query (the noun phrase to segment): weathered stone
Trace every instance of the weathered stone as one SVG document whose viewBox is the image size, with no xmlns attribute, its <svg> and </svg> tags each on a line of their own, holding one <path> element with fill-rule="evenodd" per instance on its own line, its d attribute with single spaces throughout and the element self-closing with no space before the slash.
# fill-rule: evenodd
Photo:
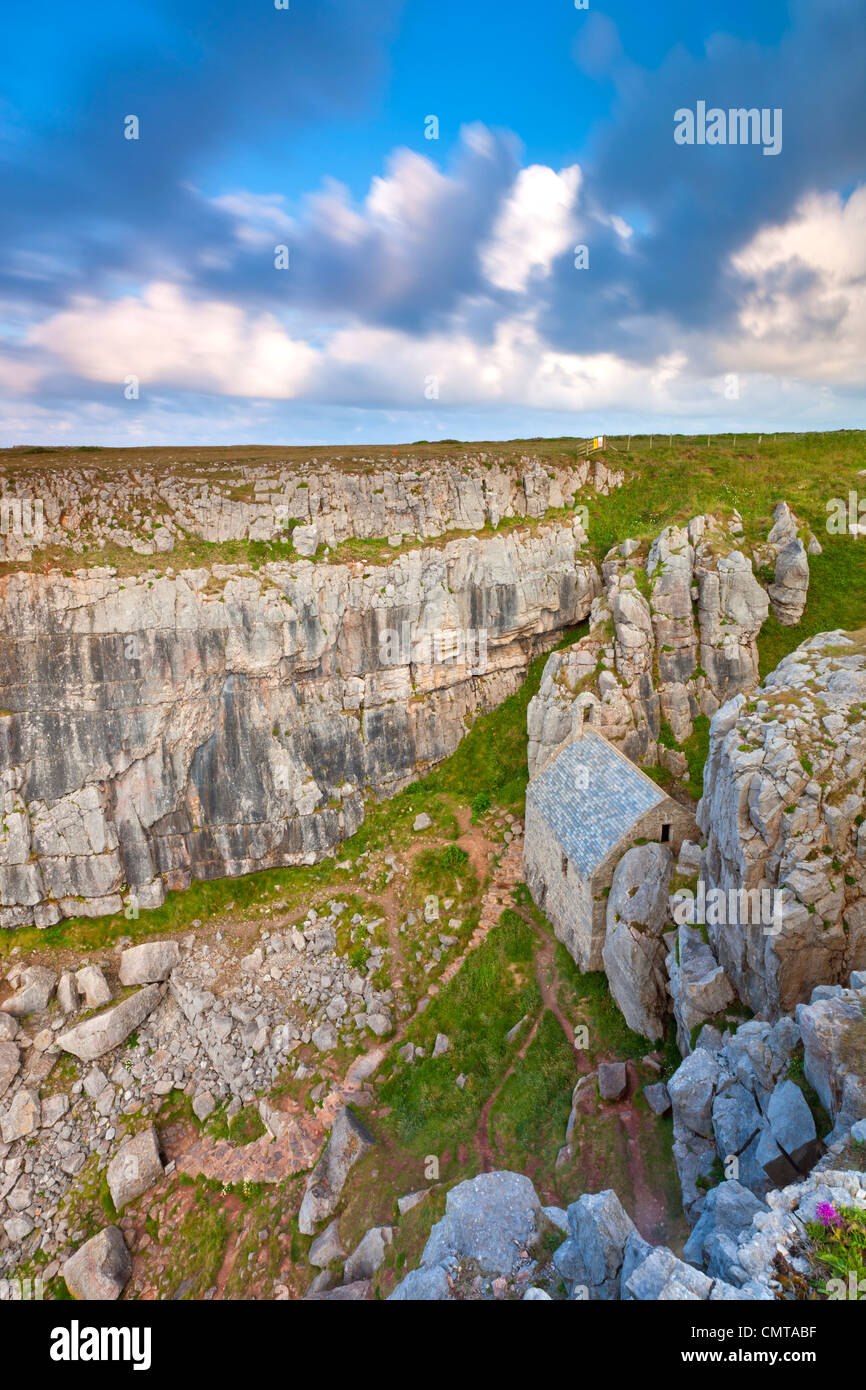
<svg viewBox="0 0 866 1390">
<path fill-rule="evenodd" d="M 33 966 L 20 971 L 19 985 L 15 992 L 0 1005 L 0 1010 L 18 1018 L 31 1014 L 43 1012 L 47 1007 L 53 995 L 57 982 L 57 974 L 47 967 Z"/>
<path fill-rule="evenodd" d="M 339 1221 L 335 1218 L 311 1244 L 308 1257 L 310 1263 L 319 1268 L 324 1268 L 334 1262 L 344 1259 L 345 1251 L 339 1239 Z"/>
<path fill-rule="evenodd" d="M 298 1217 L 301 1234 L 313 1235 L 318 1224 L 333 1212 L 351 1167 L 374 1145 L 375 1141 L 364 1125 L 346 1107 L 337 1112 L 325 1150 L 308 1178 Z"/>
<path fill-rule="evenodd" d="M 20 1055 L 18 1046 L 14 1042 L 0 1039 L 0 1098 L 4 1095 L 10 1086 L 18 1071 L 20 1063 Z"/>
<path fill-rule="evenodd" d="M 665 845 L 651 843 L 625 851 L 615 870 L 607 903 L 607 924 L 603 952 L 603 961 L 612 994 L 631 1029 L 653 1040 L 662 1038 L 664 1030 L 664 1018 L 668 1011 L 665 963 L 666 949 L 661 936 L 668 923 L 668 891 L 673 865 L 672 855 Z"/>
<path fill-rule="evenodd" d="M 120 979 L 123 986 L 138 985 L 166 980 L 179 961 L 180 953 L 177 941 L 173 939 L 146 943 L 126 949 L 120 954 Z"/>
<path fill-rule="evenodd" d="M 665 1115 L 671 1108 L 671 1098 L 666 1085 L 661 1082 L 643 1086 L 642 1095 L 655 1115 Z"/>
<path fill-rule="evenodd" d="M 153 984 L 143 988 L 110 1009 L 78 1024 L 72 1029 L 58 1037 L 57 1042 L 60 1047 L 86 1061 L 92 1061 L 102 1056 L 125 1040 L 134 1029 L 138 1027 L 158 1003 L 160 996 L 159 985 Z"/>
<path fill-rule="evenodd" d="M 65 971 L 60 977 L 57 988 L 57 997 L 59 1005 L 64 1013 L 74 1013 L 80 1008 L 80 998 L 75 975 L 72 971 Z"/>
<path fill-rule="evenodd" d="M 601 1099 L 607 1101 L 615 1101 L 621 1098 L 627 1089 L 628 1081 L 627 1069 L 625 1063 L 619 1062 L 604 1062 L 599 1065 L 598 1072 L 598 1086 Z"/>
<path fill-rule="evenodd" d="M 40 1127 L 41 1119 L 41 1106 L 37 1092 L 23 1087 L 15 1092 L 7 1109 L 0 1119 L 0 1137 L 5 1145 L 17 1139 L 24 1138 Z"/>
<path fill-rule="evenodd" d="M 382 1226 L 370 1228 L 345 1263 L 344 1272 L 344 1282 L 348 1284 L 361 1280 L 371 1280 L 381 1266 L 385 1258 L 387 1247 L 393 1241 L 393 1231 L 391 1227 Z"/>
<path fill-rule="evenodd" d="M 112 997 L 110 988 L 100 967 L 92 964 L 78 970 L 75 977 L 77 988 L 87 1008 L 97 1008 L 109 1002 Z"/>
<path fill-rule="evenodd" d="M 483 1173 L 459 1184 L 447 1193 L 445 1215 L 432 1229 L 421 1259 L 422 1266 L 439 1265 L 459 1257 L 476 1261 L 482 1270 L 491 1274 L 509 1276 L 516 1267 L 522 1249 L 534 1240 L 543 1219 L 541 1205 L 530 1180 L 523 1175 L 506 1172 Z"/>
<path fill-rule="evenodd" d="M 115 1207 L 118 1212 L 162 1179 L 163 1170 L 155 1128 L 151 1126 L 123 1143 L 108 1165 L 107 1174 L 108 1185 Z"/>
<path fill-rule="evenodd" d="M 619 1281 L 627 1243 L 636 1228 L 611 1189 L 595 1194 L 586 1194 L 568 1207 L 568 1218 L 571 1237 L 554 1253 L 554 1262 L 562 1275 L 573 1286 L 581 1286 L 587 1290 L 587 1297 L 594 1300 L 611 1300 L 619 1297 Z"/>
<path fill-rule="evenodd" d="M 69 1291 L 77 1301 L 110 1301 L 119 1298 L 132 1273 L 132 1260 L 120 1230 L 113 1226 L 106 1228 L 88 1241 L 65 1262 L 62 1272 Z"/>
</svg>

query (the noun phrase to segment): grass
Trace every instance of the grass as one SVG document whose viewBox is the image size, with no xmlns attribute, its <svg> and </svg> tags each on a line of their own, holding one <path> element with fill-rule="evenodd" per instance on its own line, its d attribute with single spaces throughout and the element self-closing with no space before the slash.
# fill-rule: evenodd
<svg viewBox="0 0 866 1390">
<path fill-rule="evenodd" d="M 810 1241 L 809 1251 L 813 1267 L 811 1286 L 826 1297 L 852 1297 L 866 1302 L 866 1292 L 860 1292 L 861 1287 L 866 1289 L 866 1211 L 844 1206 L 838 1208 L 825 1203 L 818 1213 L 825 1219 L 806 1223 Z M 829 1280 L 837 1281 L 836 1288 L 828 1290 Z M 840 1293 L 838 1280 L 843 1287 Z"/>
<path fill-rule="evenodd" d="M 560 999 L 572 1013 L 576 1013 L 588 1027 L 590 1043 L 588 1050 L 590 1056 L 607 1053 L 613 1054 L 617 1057 L 639 1059 L 653 1048 L 648 1039 L 630 1029 L 611 994 L 606 975 L 602 972 L 581 972 L 563 944 L 557 941 L 555 958 L 557 971 L 561 982 Z"/>
<path fill-rule="evenodd" d="M 401 1144 L 417 1152 L 438 1154 L 471 1141 L 483 1102 L 506 1070 L 509 1050 L 505 1034 L 524 1014 L 537 1012 L 541 997 L 532 971 L 533 935 L 531 927 L 513 913 L 507 915 L 429 1005 L 407 1034 L 409 1040 L 426 1048 L 427 1056 L 411 1064 L 398 1063 L 396 1073 L 379 1088 L 379 1099 L 390 1108 L 389 1124 Z M 437 1032 L 449 1036 L 450 1051 L 437 1059 L 430 1055 Z M 462 1091 L 455 1083 L 461 1071 L 470 1077 Z"/>
<path fill-rule="evenodd" d="M 541 1016 L 537 1031 L 521 1063 L 507 1079 L 491 1113 L 491 1137 L 495 1139 L 503 1167 L 522 1167 L 529 1155 L 531 1164 L 536 1162 L 550 1170 L 554 1168 L 557 1151 L 561 1147 L 571 1107 L 571 1094 L 576 1080 L 574 1055 L 558 1021 L 548 1009 Z"/>
</svg>

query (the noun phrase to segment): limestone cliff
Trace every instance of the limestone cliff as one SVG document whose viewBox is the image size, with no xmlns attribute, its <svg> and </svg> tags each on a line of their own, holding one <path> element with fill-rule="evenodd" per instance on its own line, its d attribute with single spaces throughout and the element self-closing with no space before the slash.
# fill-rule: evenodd
<svg viewBox="0 0 866 1390">
<path fill-rule="evenodd" d="M 755 686 L 758 678 L 757 637 L 771 608 L 786 624 L 799 621 L 805 602 L 809 576 L 805 537 L 811 554 L 821 548 L 784 503 L 779 503 L 768 540 L 748 552 L 739 515 L 726 522 L 713 515 L 696 516 L 685 526 L 667 526 L 650 546 L 627 539 L 608 553 L 603 564 L 604 592 L 592 606 L 590 634 L 574 646 L 550 656 L 538 695 L 531 702 L 528 716 L 530 773 L 534 772 L 570 734 L 576 707 L 591 703 L 593 724 L 639 765 L 662 763 L 678 778 L 687 773 L 685 755 L 658 742 L 664 725 L 679 744 L 692 734 L 697 715 L 710 716 L 735 693 Z M 769 590 L 760 583 L 752 565 L 767 571 Z"/>
<path fill-rule="evenodd" d="M 780 663 L 749 700 L 741 693 L 722 707 L 713 719 L 698 820 L 707 841 L 700 872 L 709 890 L 767 889 L 776 894 L 778 922 L 764 927 L 735 922 L 708 928 L 713 948 L 740 996 L 754 1011 L 773 1017 L 808 999 L 814 986 L 840 984 L 850 971 L 866 967 L 866 832 L 863 825 L 863 799 L 866 776 L 866 647 L 862 633 L 829 632 L 806 641 Z"/>
<path fill-rule="evenodd" d="M 462 539 L 398 555 L 389 565 L 280 563 L 143 574 L 124 581 L 112 568 L 42 573 L 19 571 L 0 578 L 0 926 L 49 925 L 61 917 L 119 911 L 127 889 L 146 907 L 191 880 L 317 860 L 358 827 L 366 795 L 386 796 L 452 753 L 476 713 L 494 705 L 520 685 L 531 657 L 586 614 L 601 585 L 596 569 L 581 553 L 581 528 L 556 523 L 530 534 Z"/>
<path fill-rule="evenodd" d="M 170 552 L 177 542 L 194 537 L 210 543 L 283 540 L 295 535 L 298 552 L 309 556 L 321 546 L 333 546 L 351 538 L 431 539 L 451 531 L 476 531 L 516 516 L 539 520 L 548 510 L 571 506 L 583 491 L 605 494 L 622 483 L 624 475 L 597 458 L 562 464 L 527 454 L 513 461 L 480 451 L 456 459 L 421 461 L 397 457 L 389 468 L 361 456 L 332 462 L 312 457 L 301 463 L 243 460 L 236 463 L 128 468 L 38 468 L 0 476 L 0 495 L 19 512 L 17 525 L 0 526 L 0 560 L 26 560 L 40 547 L 60 546 L 80 555 L 86 548 L 116 546 L 142 555 Z"/>
</svg>

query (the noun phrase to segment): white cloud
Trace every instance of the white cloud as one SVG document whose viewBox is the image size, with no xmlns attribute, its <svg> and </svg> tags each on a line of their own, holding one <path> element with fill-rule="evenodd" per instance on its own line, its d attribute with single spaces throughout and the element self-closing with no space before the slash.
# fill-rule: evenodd
<svg viewBox="0 0 866 1390">
<path fill-rule="evenodd" d="M 128 375 L 137 375 L 143 388 L 152 384 L 237 396 L 292 398 L 302 390 L 316 361 L 316 351 L 306 343 L 292 339 L 271 314 L 249 314 L 236 306 L 218 301 L 199 301 L 187 297 L 174 285 L 154 282 L 137 298 L 129 296 L 113 302 L 80 297 L 71 307 L 49 318 L 32 330 L 28 341 L 60 359 L 66 366 L 89 380 L 122 383 Z"/>
<path fill-rule="evenodd" d="M 483 270 L 490 283 L 500 289 L 519 292 L 525 291 L 533 272 L 548 273 L 555 258 L 571 245 L 576 234 L 575 213 L 581 178 L 580 166 L 571 166 L 557 173 L 547 166 L 533 165 L 521 170 L 497 219 L 490 243 L 483 250 L 481 260 Z"/>
<path fill-rule="evenodd" d="M 253 247 L 270 246 L 276 237 L 283 240 L 293 232 L 295 223 L 286 211 L 282 195 L 276 194 L 260 195 L 242 191 L 235 193 L 222 195 L 209 200 L 213 206 L 226 213 L 233 219 L 235 237 L 241 242 Z"/>
<path fill-rule="evenodd" d="M 808 196 L 787 223 L 763 228 L 732 260 L 732 270 L 743 280 L 742 301 L 738 316 L 739 333 L 729 336 L 724 349 L 729 361 L 736 360 L 743 369 L 772 372 L 819 382 L 831 381 L 841 385 L 862 385 L 866 350 L 866 186 L 860 186 L 846 201 L 836 194 Z"/>
</svg>

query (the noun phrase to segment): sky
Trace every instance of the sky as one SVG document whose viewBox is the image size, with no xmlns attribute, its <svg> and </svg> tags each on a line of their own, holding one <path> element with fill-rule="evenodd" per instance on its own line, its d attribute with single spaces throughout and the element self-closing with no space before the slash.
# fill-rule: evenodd
<svg viewBox="0 0 866 1390">
<path fill-rule="evenodd" d="M 296 0 L 141 0 L 135 5 L 6 0 L 0 96 L 0 444 L 366 444 L 661 431 L 822 430 L 866 425 L 866 30 L 862 0 L 578 0 Z M 745 107 L 766 114 L 757 142 L 728 141 L 728 112 Z M 694 141 L 686 142 L 683 112 L 694 113 Z"/>
</svg>

